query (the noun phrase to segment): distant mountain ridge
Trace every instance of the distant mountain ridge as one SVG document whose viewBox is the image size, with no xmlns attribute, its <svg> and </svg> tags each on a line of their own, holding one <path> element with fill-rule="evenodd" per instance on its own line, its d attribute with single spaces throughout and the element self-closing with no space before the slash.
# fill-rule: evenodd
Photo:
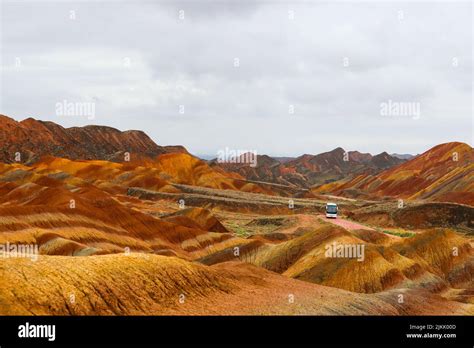
<svg viewBox="0 0 474 348">
<path fill-rule="evenodd" d="M 78 160 L 106 160 L 116 162 L 123 162 L 127 152 L 131 155 L 129 160 L 147 161 L 165 153 L 179 153 L 190 154 L 182 145 L 162 146 L 158 145 L 143 131 L 135 130 L 121 131 L 111 127 L 95 125 L 65 128 L 53 122 L 27 118 L 21 122 L 0 114 L 0 161 L 6 163 L 20 162 L 26 164 L 35 163 L 45 156 L 50 156 Z M 345 152 L 341 147 L 332 151 L 314 155 L 305 155 L 295 158 L 288 157 L 276 158 L 265 155 L 258 155 L 256 167 L 249 166 L 248 163 L 217 163 L 216 159 L 209 162 L 214 169 L 228 173 L 236 178 L 305 188 L 337 180 L 356 173 L 374 173 L 404 161 L 384 153 L 374 156 L 356 151 Z"/>
<path fill-rule="evenodd" d="M 157 145 L 145 132 L 136 130 L 122 131 L 106 126 L 90 126 L 65 128 L 52 122 L 28 118 L 20 122 L 0 114 L 0 163 L 18 163 L 32 165 L 56 158 L 65 158 L 73 161 L 100 160 L 124 163 L 123 173 L 138 167 L 136 180 L 127 184 L 135 186 L 165 190 L 171 189 L 169 184 L 181 184 L 268 194 L 287 194 L 293 190 L 299 190 L 308 197 L 327 193 L 340 196 L 375 199 L 387 197 L 395 197 L 411 200 L 416 199 L 474 204 L 474 155 L 472 147 L 467 144 L 455 142 L 438 145 L 422 154 L 406 160 L 398 157 L 407 157 L 411 155 L 391 155 L 385 152 L 375 155 L 353 151 L 346 151 L 341 147 L 317 155 L 305 154 L 296 158 L 274 158 L 267 155 L 257 155 L 256 167 L 241 161 L 234 163 L 221 163 L 216 160 L 203 161 L 192 155 L 181 145 L 163 146 Z M 126 152 L 130 153 L 130 160 L 124 160 Z M 91 164 L 91 169 L 105 164 Z"/>
<path fill-rule="evenodd" d="M 342 179 L 350 175 L 354 175 L 362 173 L 369 173 L 373 174 L 404 162 L 404 160 L 390 155 L 386 152 L 373 156 L 368 153 L 361 153 L 357 151 L 351 151 L 347 152 L 343 149 L 339 147 L 333 150 L 316 155 L 305 154 L 296 158 L 281 161 L 280 159 L 271 157 L 266 155 L 257 155 L 257 167 L 252 167 L 245 163 L 219 163 L 215 160 L 211 161 L 211 166 L 217 166 L 227 171 L 236 173 L 249 180 L 267 182 L 308 188 L 314 185 L 318 185 Z"/>
<path fill-rule="evenodd" d="M 409 160 L 415 157 L 416 157 L 416 155 L 408 154 L 402 154 L 392 153 L 391 156 L 396 157 L 400 159 L 407 160 Z"/>
<path fill-rule="evenodd" d="M 420 199 L 461 203 L 474 205 L 474 151 L 470 145 L 458 142 L 451 142 L 438 145 L 404 163 L 377 174 L 361 174 L 354 177 L 323 185 L 313 190 L 317 193 L 328 193 L 355 198 L 360 197 L 378 198 L 389 197 L 396 197 L 409 200 Z"/>
<path fill-rule="evenodd" d="M 109 160 L 113 161 L 123 157 L 125 152 L 142 156 L 153 157 L 165 153 L 187 151 L 181 147 L 165 147 L 157 145 L 149 136 L 142 131 L 136 130 L 120 131 L 114 128 L 106 126 L 90 126 L 65 128 L 53 122 L 36 120 L 31 117 L 19 122 L 0 114 L 0 162 L 11 163 L 17 161 L 16 155 L 20 154 L 22 163 L 33 163 L 37 161 L 43 156 L 52 156 L 73 159 L 98 160 Z"/>
<path fill-rule="evenodd" d="M 19 122 L 0 114 L 0 165 L 5 162 L 7 168 L 13 168 L 17 165 L 28 165 L 31 169 L 39 167 L 43 170 L 54 169 L 70 175 L 69 171 L 77 167 L 83 176 L 90 172 L 90 176 L 86 176 L 88 181 L 97 180 L 104 175 L 108 178 L 116 176 L 116 184 L 125 180 L 127 186 L 150 188 L 157 190 L 176 192 L 172 184 L 181 184 L 204 187 L 270 194 L 274 193 L 255 184 L 247 182 L 240 177 L 212 168 L 205 162 L 192 155 L 182 145 L 158 146 L 145 132 L 133 130 L 122 131 L 106 126 L 90 126 L 65 128 L 52 122 L 42 121 L 29 118 Z"/>
</svg>

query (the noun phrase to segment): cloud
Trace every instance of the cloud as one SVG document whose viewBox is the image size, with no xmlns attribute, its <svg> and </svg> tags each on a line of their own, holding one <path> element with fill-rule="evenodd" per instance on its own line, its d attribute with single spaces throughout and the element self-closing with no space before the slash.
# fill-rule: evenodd
<svg viewBox="0 0 474 348">
<path fill-rule="evenodd" d="M 183 144 L 193 152 L 214 154 L 224 147 L 251 149 L 275 155 L 293 155 L 322 152 L 339 146 L 375 153 L 383 151 L 419 153 L 436 144 L 448 141 L 472 142 L 472 60 L 471 3 L 412 3 L 308 3 L 188 1 L 179 2 L 131 2 L 4 3 L 2 9 L 2 103 L 0 112 L 20 119 L 30 116 L 54 121 L 66 126 L 83 125 L 90 121 L 85 118 L 62 118 L 54 114 L 54 104 L 63 100 L 96 102 L 96 123 L 124 129 L 136 128 L 144 130 L 160 144 Z M 388 101 L 420 103 L 421 117 L 416 120 L 405 117 L 381 117 L 379 104 Z M 180 20 L 180 9 L 186 11 Z M 22 66 L 15 66 L 18 57 Z"/>
</svg>

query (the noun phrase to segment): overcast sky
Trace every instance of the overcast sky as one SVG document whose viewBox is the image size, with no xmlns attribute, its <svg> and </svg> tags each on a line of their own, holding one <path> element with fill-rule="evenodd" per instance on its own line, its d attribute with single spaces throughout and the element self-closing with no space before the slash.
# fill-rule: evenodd
<svg viewBox="0 0 474 348">
<path fill-rule="evenodd" d="M 183 144 L 193 153 L 212 155 L 225 148 L 251 150 L 272 155 L 314 154 L 339 147 L 373 153 L 420 153 L 437 144 L 452 141 L 461 141 L 473 145 L 472 80 L 472 6 L 470 2 L 383 3 L 369 2 L 313 2 L 243 1 L 239 3 L 219 1 L 154 2 L 150 1 L 121 2 L 117 1 L 84 2 L 2 1 L 2 83 L 0 112 L 19 120 L 29 117 L 53 121 L 67 127 L 91 124 L 107 125 L 123 130 L 142 129 L 160 145 Z M 95 103 L 95 118 L 79 115 L 66 116 L 57 113 L 57 103 Z M 407 115 L 383 114 L 380 104 L 412 107 Z"/>
</svg>

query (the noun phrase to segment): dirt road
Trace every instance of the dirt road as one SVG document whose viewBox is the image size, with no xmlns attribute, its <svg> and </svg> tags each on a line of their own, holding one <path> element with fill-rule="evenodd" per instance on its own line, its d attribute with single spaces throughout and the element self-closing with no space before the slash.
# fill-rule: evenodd
<svg viewBox="0 0 474 348">
<path fill-rule="evenodd" d="M 298 220 L 293 225 L 285 228 L 279 229 L 278 232 L 291 234 L 295 232 L 298 228 L 313 227 L 313 228 L 321 225 L 322 222 L 328 222 L 337 225 L 350 231 L 353 230 L 358 230 L 362 229 L 367 230 L 374 230 L 373 228 L 351 221 L 343 219 L 339 217 L 336 219 L 329 219 L 325 217 L 325 215 L 320 214 L 316 215 L 306 214 L 299 214 L 294 216 Z"/>
<path fill-rule="evenodd" d="M 323 215 L 318 216 L 324 221 L 334 224 L 346 229 L 347 230 L 357 230 L 361 229 L 368 230 L 375 230 L 372 228 L 364 225 L 351 221 L 343 219 L 339 217 L 335 219 L 331 218 L 327 218 Z"/>
</svg>

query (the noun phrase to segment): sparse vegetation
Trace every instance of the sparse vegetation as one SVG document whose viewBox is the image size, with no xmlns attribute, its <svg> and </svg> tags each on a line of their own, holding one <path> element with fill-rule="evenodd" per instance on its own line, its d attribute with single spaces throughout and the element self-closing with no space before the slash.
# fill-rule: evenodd
<svg viewBox="0 0 474 348">
<path fill-rule="evenodd" d="M 245 228 L 241 226 L 234 222 L 228 222 L 224 224 L 226 225 L 225 226 L 235 234 L 240 237 L 246 238 L 247 237 L 251 235 Z"/>
<path fill-rule="evenodd" d="M 382 232 L 388 234 L 398 236 L 403 238 L 412 237 L 416 235 L 415 233 L 407 231 L 396 231 L 386 230 L 382 230 Z"/>
</svg>

